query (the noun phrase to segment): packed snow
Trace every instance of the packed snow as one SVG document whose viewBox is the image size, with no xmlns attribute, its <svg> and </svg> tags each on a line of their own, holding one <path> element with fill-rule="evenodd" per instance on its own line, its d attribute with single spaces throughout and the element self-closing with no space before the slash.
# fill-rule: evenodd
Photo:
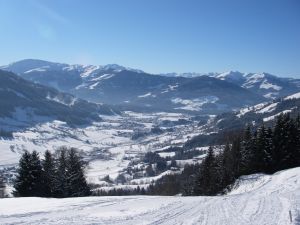
<svg viewBox="0 0 300 225">
<path fill-rule="evenodd" d="M 248 225 L 258 224 L 273 225 L 282 225 L 299 224 L 300 206 L 300 167 L 279 172 L 271 176 L 263 175 L 255 175 L 245 176 L 237 182 L 239 184 L 228 195 L 212 197 L 186 197 L 174 196 L 170 197 L 156 196 L 130 196 L 108 197 L 90 197 L 59 199 L 43 198 L 14 198 L 0 199 L 0 224 L 56 224 L 120 224 L 124 225 L 137 224 L 161 224 L 172 225 L 177 224 L 202 225 L 235 225 L 239 224 Z"/>
</svg>

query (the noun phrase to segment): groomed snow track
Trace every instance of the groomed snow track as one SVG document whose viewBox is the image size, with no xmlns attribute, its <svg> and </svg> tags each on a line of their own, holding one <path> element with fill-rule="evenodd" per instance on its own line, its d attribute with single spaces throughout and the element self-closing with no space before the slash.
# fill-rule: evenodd
<svg viewBox="0 0 300 225">
<path fill-rule="evenodd" d="M 249 176 L 249 182 L 245 182 L 248 177 L 244 177 L 237 188 L 228 195 L 224 196 L 210 197 L 179 197 L 143 196 L 105 197 L 94 197 L 59 199 L 31 198 L 9 198 L 0 200 L 0 224 L 81 224 L 132 224 L 136 225 L 147 224 L 157 225 L 160 224 L 184 224 L 237 225 L 252 224 L 262 225 L 266 224 L 270 225 L 299 224 L 300 212 L 300 168 L 291 169 L 279 172 L 271 176 L 262 175 L 256 176 Z M 289 210 L 291 209 L 292 219 L 290 223 Z"/>
</svg>

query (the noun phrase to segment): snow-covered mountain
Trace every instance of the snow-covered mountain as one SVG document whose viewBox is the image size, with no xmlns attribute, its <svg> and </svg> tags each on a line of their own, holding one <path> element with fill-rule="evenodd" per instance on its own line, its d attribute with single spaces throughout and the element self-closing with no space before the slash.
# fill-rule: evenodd
<svg viewBox="0 0 300 225">
<path fill-rule="evenodd" d="M 1 129 L 9 130 L 10 128 L 25 127 L 30 126 L 38 122 L 49 121 L 56 119 L 72 124 L 84 124 L 93 121 L 100 121 L 100 114 L 110 115 L 114 114 L 114 110 L 109 106 L 92 103 L 90 103 L 84 100 L 76 98 L 72 95 L 60 92 L 52 88 L 48 87 L 28 81 L 10 72 L 0 70 L 0 103 L 1 107 L 0 114 L 0 121 Z"/>
<path fill-rule="evenodd" d="M 282 78 L 266 73 L 243 73 L 236 71 L 231 71 L 219 74 L 215 77 L 219 79 L 228 81 L 229 82 L 234 83 L 253 92 L 257 93 L 269 99 L 273 99 L 294 93 L 300 90 L 299 80 L 297 79 L 286 78 Z"/>
<path fill-rule="evenodd" d="M 77 86 L 82 85 L 84 86 L 86 81 L 88 83 L 97 79 L 98 81 L 102 79 L 99 77 L 105 78 L 110 73 L 114 74 L 124 70 L 133 71 L 139 73 L 143 72 L 141 70 L 133 69 L 125 67 L 115 64 L 110 64 L 101 66 L 87 65 L 78 65 L 80 64 L 71 65 L 63 63 L 56 63 L 42 60 L 32 59 L 26 59 L 24 60 L 18 61 L 5 66 L 1 66 L 0 69 L 10 71 L 19 75 L 26 79 L 59 89 L 60 90 L 67 91 Z M 89 85 L 91 86 L 96 83 L 94 83 Z"/>
<path fill-rule="evenodd" d="M 155 75 L 148 74 L 141 71 L 116 65 L 95 66 L 70 65 L 37 60 L 23 60 L 1 68 L 16 73 L 26 79 L 56 88 L 62 91 L 68 92 L 76 96 L 93 102 L 122 105 L 123 109 L 138 110 L 136 109 L 147 111 L 151 110 L 162 111 L 184 111 L 210 113 L 217 113 L 227 111 L 247 105 L 251 105 L 263 101 L 264 97 L 250 91 L 236 84 L 212 77 L 208 76 L 197 76 L 192 78 Z"/>
<path fill-rule="evenodd" d="M 276 118 L 279 114 L 286 113 L 290 113 L 291 116 L 296 117 L 300 112 L 300 92 L 285 97 L 274 99 L 276 100 L 260 103 L 256 105 L 243 108 L 235 112 L 221 114 L 215 118 L 216 126 L 222 129 L 228 129 L 243 128 L 247 124 L 251 124 L 256 125 L 264 123 L 273 123 Z"/>
<path fill-rule="evenodd" d="M 175 77 L 187 77 L 189 78 L 194 77 L 205 76 L 204 75 L 217 78 L 218 79 L 227 81 L 238 85 L 262 96 L 268 99 L 273 99 L 294 93 L 300 90 L 300 80 L 291 78 L 283 78 L 267 73 L 244 73 L 237 71 L 227 71 L 229 72 L 219 73 L 171 73 L 163 74 L 164 76 Z"/>
</svg>

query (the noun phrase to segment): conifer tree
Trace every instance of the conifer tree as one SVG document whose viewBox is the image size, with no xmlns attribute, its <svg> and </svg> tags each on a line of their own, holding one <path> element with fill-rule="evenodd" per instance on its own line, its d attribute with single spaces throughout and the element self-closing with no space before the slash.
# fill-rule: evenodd
<svg viewBox="0 0 300 225">
<path fill-rule="evenodd" d="M 32 183 L 31 182 L 33 196 L 41 196 L 43 195 L 42 184 L 42 170 L 41 161 L 37 152 L 35 151 L 33 151 L 30 158 L 30 168 Z"/>
<path fill-rule="evenodd" d="M 224 186 L 224 183 L 223 178 L 224 180 L 223 173 L 224 168 L 223 165 L 223 155 L 224 154 L 220 153 L 219 154 L 215 156 L 213 171 L 213 181 L 214 185 L 213 183 L 212 185 L 214 189 L 214 192 L 215 194 L 221 192 L 227 185 L 226 183 Z"/>
<path fill-rule="evenodd" d="M 240 173 L 244 175 L 251 173 L 250 169 L 251 165 L 251 160 L 253 156 L 252 147 L 252 135 L 250 126 L 248 125 L 244 131 L 243 142 L 242 140 L 241 147 L 241 158 Z"/>
<path fill-rule="evenodd" d="M 22 196 L 26 197 L 27 196 L 31 196 L 32 192 L 31 181 L 31 173 L 29 169 L 30 169 L 30 153 L 27 151 L 25 151 L 22 155 L 19 161 L 19 167 L 17 170 L 17 174 L 16 179 L 14 183 L 14 190 L 15 188 L 14 195 L 17 196 Z"/>
<path fill-rule="evenodd" d="M 299 163 L 297 158 L 298 152 L 298 135 L 298 131 L 296 123 L 293 119 L 290 118 L 289 114 L 287 114 L 286 117 L 287 117 L 286 120 L 286 148 L 285 157 L 281 160 L 283 161 L 282 164 L 284 164 L 286 168 L 290 168 L 294 167 L 299 166 Z"/>
<path fill-rule="evenodd" d="M 2 174 L 0 174 L 0 198 L 4 198 L 5 196 L 5 184 Z"/>
<path fill-rule="evenodd" d="M 86 182 L 86 179 L 84 175 L 84 164 L 82 160 L 80 158 L 75 148 L 71 148 L 68 152 L 68 158 L 66 166 L 66 170 L 68 189 L 68 195 L 72 197 L 85 196 L 89 195 L 90 194 L 90 190 Z"/>
<path fill-rule="evenodd" d="M 48 150 L 47 150 L 44 155 L 44 159 L 42 164 L 43 170 L 42 182 L 43 188 L 43 194 L 45 197 L 49 197 L 53 196 L 54 188 L 55 169 L 55 164 L 54 159 L 50 151 Z"/>
<path fill-rule="evenodd" d="M 228 142 L 225 146 L 224 150 L 222 154 L 222 175 L 222 186 L 225 187 L 230 184 L 234 181 L 234 172 L 233 166 L 234 168 L 233 161 L 233 157 L 231 151 L 231 149 L 229 144 Z"/>
<path fill-rule="evenodd" d="M 273 152 L 272 160 L 273 158 L 273 172 L 280 170 L 284 168 L 284 165 L 282 164 L 282 160 L 284 157 L 284 152 L 286 152 L 286 133 L 285 135 L 286 129 L 284 118 L 282 113 L 277 118 L 277 120 L 274 128 L 273 137 L 273 144 L 274 148 L 272 154 Z"/>
<path fill-rule="evenodd" d="M 54 191 L 54 196 L 57 197 L 63 198 L 64 197 L 68 197 L 68 191 L 67 172 L 67 148 L 63 147 L 58 150 L 58 158 L 56 164 L 56 171 L 54 179 L 54 187 L 53 185 Z"/>
<path fill-rule="evenodd" d="M 236 137 L 233 141 L 233 142 L 231 150 L 232 157 L 233 163 L 232 161 L 233 167 L 233 172 L 234 178 L 236 178 L 240 176 L 241 162 L 242 157 L 241 152 L 241 144 L 240 137 Z"/>
<path fill-rule="evenodd" d="M 274 148 L 273 143 L 273 132 L 271 128 L 269 127 L 266 132 L 266 141 L 265 154 L 264 161 L 265 165 L 264 168 L 264 172 L 268 173 L 272 173 L 273 169 L 273 161 L 274 161 L 272 157 L 273 155 Z"/>
<path fill-rule="evenodd" d="M 256 142 L 256 147 L 254 150 L 254 156 L 253 161 L 256 172 L 265 172 L 266 164 L 266 163 L 268 160 L 268 155 L 267 155 L 270 151 L 267 149 L 269 145 L 267 137 L 267 132 L 264 126 L 261 126 L 258 131 Z"/>
<path fill-rule="evenodd" d="M 295 156 L 296 166 L 300 166 L 300 115 L 298 114 L 297 118 L 295 120 L 295 125 L 297 130 L 296 139 L 295 154 Z"/>
<path fill-rule="evenodd" d="M 210 146 L 206 157 L 201 164 L 201 166 L 198 175 L 196 179 L 196 183 L 194 191 L 194 194 L 199 195 L 211 195 L 215 194 L 215 190 L 213 186 L 214 182 L 214 166 L 215 164 L 213 150 Z"/>
<path fill-rule="evenodd" d="M 27 197 L 28 196 L 42 196 L 41 179 L 42 168 L 41 167 L 41 163 L 37 152 L 35 151 L 31 154 L 27 151 L 25 151 L 22 156 L 19 162 L 19 167 L 17 171 L 18 172 L 14 185 L 15 190 L 14 195 Z"/>
</svg>

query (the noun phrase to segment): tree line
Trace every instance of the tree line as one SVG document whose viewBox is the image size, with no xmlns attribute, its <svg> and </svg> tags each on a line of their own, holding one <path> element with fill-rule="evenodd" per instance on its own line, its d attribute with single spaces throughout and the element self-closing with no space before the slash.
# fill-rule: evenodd
<svg viewBox="0 0 300 225">
<path fill-rule="evenodd" d="M 90 195 L 90 189 L 86 181 L 84 173 L 84 169 L 86 165 L 80 156 L 77 149 L 62 147 L 54 154 L 47 150 L 44 155 L 44 159 L 41 160 L 38 153 L 35 151 L 31 152 L 25 151 L 20 159 L 16 178 L 14 184 L 14 195 L 22 197 L 36 196 L 37 197 L 57 197 L 57 198 L 85 196 Z"/>
<path fill-rule="evenodd" d="M 241 134 L 234 137 L 227 143 L 222 152 L 215 153 L 212 147 L 210 147 L 206 157 L 201 164 L 191 165 L 187 165 L 181 175 L 170 175 L 163 177 L 150 187 L 155 194 L 170 195 L 181 193 L 184 195 L 213 195 L 225 193 L 239 176 L 257 173 L 264 173 L 271 174 L 277 171 L 300 166 L 300 116 L 293 120 L 289 114 L 282 114 L 278 116 L 274 126 L 268 128 L 262 125 L 256 129 L 248 125 Z"/>
<path fill-rule="evenodd" d="M 0 198 L 4 198 L 5 196 L 5 188 L 4 177 L 3 179 L 1 172 L 0 174 Z"/>
</svg>

